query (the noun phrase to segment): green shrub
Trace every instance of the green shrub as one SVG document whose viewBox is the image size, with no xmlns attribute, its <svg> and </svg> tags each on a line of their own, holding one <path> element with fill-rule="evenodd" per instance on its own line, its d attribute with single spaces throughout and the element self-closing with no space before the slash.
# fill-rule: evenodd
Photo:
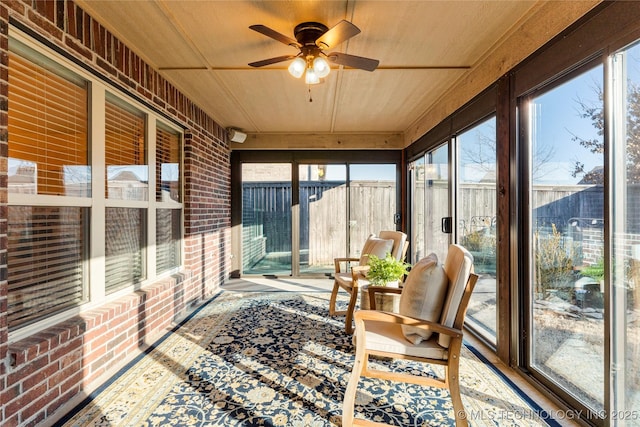
<svg viewBox="0 0 640 427">
<path fill-rule="evenodd" d="M 549 289 L 555 289 L 568 287 L 573 282 L 573 266 L 574 250 L 572 246 L 565 247 L 564 239 L 563 235 L 559 232 L 553 223 L 551 234 L 545 234 L 541 235 L 537 229 L 534 234 L 534 255 L 535 289 L 537 293 L 543 293 Z"/>
</svg>

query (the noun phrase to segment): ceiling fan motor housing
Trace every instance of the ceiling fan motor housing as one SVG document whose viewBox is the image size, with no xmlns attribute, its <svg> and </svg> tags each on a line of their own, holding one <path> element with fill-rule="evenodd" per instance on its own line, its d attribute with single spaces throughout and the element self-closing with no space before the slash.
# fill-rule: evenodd
<svg viewBox="0 0 640 427">
<path fill-rule="evenodd" d="M 294 29 L 294 34 L 297 41 L 302 45 L 301 49 L 305 55 L 314 54 L 321 48 L 316 45 L 316 40 L 328 31 L 328 27 L 323 24 L 316 22 L 304 22 L 297 25 Z"/>
</svg>

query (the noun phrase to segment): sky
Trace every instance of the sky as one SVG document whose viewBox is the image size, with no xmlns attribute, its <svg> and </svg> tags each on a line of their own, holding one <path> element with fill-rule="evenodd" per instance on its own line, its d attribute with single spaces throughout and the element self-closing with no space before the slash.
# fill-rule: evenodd
<svg viewBox="0 0 640 427">
<path fill-rule="evenodd" d="M 582 109 L 580 102 L 589 105 L 602 105 L 602 101 L 598 99 L 598 89 L 603 87 L 604 75 L 604 67 L 600 65 L 534 97 L 532 110 L 533 136 L 534 144 L 532 165 L 536 172 L 534 176 L 535 184 L 551 184 L 555 185 L 576 184 L 582 179 L 582 175 L 572 176 L 576 160 L 583 163 L 586 173 L 604 164 L 604 155 L 600 153 L 593 153 L 572 138 L 577 137 L 584 139 L 601 139 L 590 118 L 581 118 Z M 471 182 L 479 181 L 486 173 L 487 165 L 483 168 L 469 159 L 469 153 L 477 153 L 483 139 L 495 134 L 495 121 L 491 120 L 483 123 L 459 136 L 462 150 L 468 150 L 467 156 L 462 155 L 461 176 L 463 180 Z M 640 44 L 628 48 L 626 59 L 627 80 L 640 85 Z"/>
<path fill-rule="evenodd" d="M 548 164 L 541 168 L 541 172 L 535 182 L 540 184 L 577 183 L 583 176 L 572 177 L 570 172 L 577 159 L 584 164 L 584 170 L 588 172 L 594 168 L 604 165 L 604 153 L 594 154 L 577 142 L 572 140 L 573 134 L 584 139 L 599 138 L 591 120 L 579 117 L 580 110 L 578 99 L 587 104 L 602 104 L 597 95 L 597 88 L 602 88 L 604 79 L 604 66 L 599 66 L 587 72 L 537 98 L 536 103 L 538 104 L 537 117 L 536 139 L 542 147 L 551 147 L 554 156 Z M 628 48 L 625 60 L 626 80 L 636 85 L 640 84 L 640 44 Z"/>
<path fill-rule="evenodd" d="M 580 102 L 590 105 L 602 105 L 602 101 L 598 101 L 598 89 L 603 87 L 603 68 L 601 65 L 568 81 L 533 99 L 531 111 L 533 127 L 534 155 L 532 168 L 536 170 L 534 178 L 536 184 L 576 184 L 582 179 L 582 175 L 572 176 L 571 173 L 576 161 L 583 163 L 585 171 L 590 172 L 593 168 L 604 165 L 604 155 L 591 153 L 589 149 L 580 145 L 578 141 L 573 140 L 574 136 L 584 139 L 597 139 L 602 140 L 590 119 L 579 117 L 584 110 L 580 107 Z M 542 162 L 541 158 L 551 157 L 546 162 Z"/>
</svg>

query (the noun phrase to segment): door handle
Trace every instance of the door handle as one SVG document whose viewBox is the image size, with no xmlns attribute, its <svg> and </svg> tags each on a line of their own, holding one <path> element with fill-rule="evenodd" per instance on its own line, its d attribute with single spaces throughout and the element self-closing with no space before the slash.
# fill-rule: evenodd
<svg viewBox="0 0 640 427">
<path fill-rule="evenodd" d="M 451 234 L 452 232 L 452 217 L 443 217 L 441 221 L 441 226 L 443 234 L 444 233 Z"/>
</svg>

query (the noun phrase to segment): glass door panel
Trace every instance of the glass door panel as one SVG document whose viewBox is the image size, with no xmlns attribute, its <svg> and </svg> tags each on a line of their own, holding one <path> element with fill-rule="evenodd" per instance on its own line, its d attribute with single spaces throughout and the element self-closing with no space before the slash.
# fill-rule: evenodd
<svg viewBox="0 0 640 427">
<path fill-rule="evenodd" d="M 361 254 L 361 250 L 368 236 L 372 233 L 378 234 L 384 230 L 396 230 L 394 219 L 397 212 L 396 203 L 396 164 L 351 164 L 349 168 L 349 236 L 350 256 L 358 258 Z"/>
<path fill-rule="evenodd" d="M 612 222 L 612 253 L 610 269 L 612 278 L 611 319 L 613 335 L 611 348 L 612 384 L 613 407 L 611 413 L 617 416 L 617 424 L 629 426 L 640 426 L 640 417 L 637 412 L 640 407 L 640 211 L 640 137 L 637 128 L 640 118 L 640 45 L 636 44 L 614 55 L 613 60 L 614 81 L 613 100 L 614 121 L 613 126 L 612 171 L 612 208 L 610 214 Z"/>
<path fill-rule="evenodd" d="M 299 263 L 300 273 L 332 273 L 334 269 L 333 259 L 338 256 L 346 256 L 347 189 L 346 182 L 346 165 L 316 164 L 300 164 L 299 169 L 299 200 L 300 204 L 299 237 L 300 242 Z"/>
<path fill-rule="evenodd" d="M 530 330 L 528 334 L 529 363 L 531 369 L 558 389 L 559 393 L 599 412 L 604 408 L 604 326 L 603 295 L 599 271 L 604 262 L 604 210 L 602 112 L 603 67 L 598 66 L 530 99 L 527 108 L 529 145 L 530 219 L 529 227 L 530 245 L 530 279 L 529 308 Z"/>
<path fill-rule="evenodd" d="M 291 178 L 291 165 L 287 163 L 243 163 L 242 168 L 242 270 L 243 274 L 282 275 L 290 275 L 292 266 L 291 194 L 292 189 Z"/>
<path fill-rule="evenodd" d="M 496 343 L 496 324 L 497 320 L 496 303 L 496 181 L 496 122 L 494 117 L 460 134 L 457 138 L 458 149 L 457 176 L 458 213 L 456 222 L 458 226 L 458 242 L 473 254 L 475 272 L 480 276 L 468 306 L 467 319 L 477 332 L 482 334 L 491 342 Z"/>
<path fill-rule="evenodd" d="M 435 252 L 440 262 L 445 261 L 452 234 L 443 232 L 443 220 L 451 219 L 450 202 L 449 157 L 449 143 L 427 153 L 425 159 L 424 184 L 425 194 L 424 231 L 425 255 Z"/>
<path fill-rule="evenodd" d="M 425 158 L 424 156 L 412 162 L 409 166 L 411 199 L 411 235 L 410 239 L 411 243 L 411 255 L 408 261 L 412 264 L 414 264 L 427 255 L 425 244 L 425 213 L 426 209 L 425 200 Z"/>
</svg>

